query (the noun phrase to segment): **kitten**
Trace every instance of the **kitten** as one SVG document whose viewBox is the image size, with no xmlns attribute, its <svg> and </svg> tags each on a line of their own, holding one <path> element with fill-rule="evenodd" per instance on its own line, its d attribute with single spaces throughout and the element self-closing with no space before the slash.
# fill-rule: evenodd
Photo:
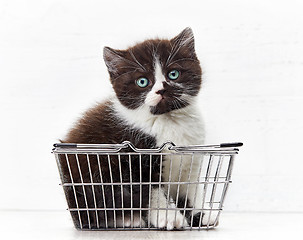
<svg viewBox="0 0 303 240">
<path fill-rule="evenodd" d="M 194 37 L 191 28 L 186 28 L 181 33 L 171 40 L 147 40 L 126 50 L 115 50 L 108 47 L 104 47 L 104 59 L 110 76 L 110 80 L 116 95 L 87 111 L 62 142 L 73 143 L 120 143 L 126 140 L 130 141 L 138 148 L 154 148 L 169 140 L 178 145 L 186 145 L 203 144 L 204 138 L 204 132 L 202 120 L 196 107 L 196 99 L 201 87 L 201 77 L 202 71 L 194 49 Z M 139 168 L 137 159 L 132 159 L 130 164 L 128 158 L 113 158 L 109 161 L 105 158 L 100 161 L 102 169 L 101 176 L 98 172 L 98 162 L 96 156 L 89 156 L 91 165 L 87 165 L 86 156 L 79 155 L 82 172 L 79 171 L 75 157 L 67 155 L 74 182 L 112 182 L 129 182 L 131 177 L 133 181 L 139 179 Z M 153 187 L 149 196 L 148 187 L 143 185 L 141 195 L 142 199 L 141 206 L 139 206 L 140 191 L 136 185 L 132 191 L 133 207 L 147 207 L 149 203 L 152 208 L 166 208 L 168 201 L 170 207 L 184 207 L 184 205 L 201 208 L 202 200 L 202 189 L 198 189 L 196 194 L 195 183 L 186 188 L 186 184 L 181 184 L 178 189 L 177 185 L 172 185 L 168 194 L 168 189 Z M 184 157 L 181 164 L 180 158 L 172 157 L 171 172 L 169 171 L 170 161 L 164 158 L 161 170 L 159 166 L 159 157 L 154 156 L 151 162 L 148 156 L 142 155 L 142 181 L 159 181 L 159 173 L 162 171 L 162 181 L 168 181 L 170 175 L 172 181 L 197 181 L 200 160 L 192 157 Z M 113 188 L 105 185 L 104 189 L 78 186 L 75 191 L 79 202 L 75 203 L 73 190 L 70 186 L 67 197 L 70 208 L 77 206 L 98 207 L 130 207 L 130 190 L 127 186 L 122 189 L 118 185 Z M 168 211 L 168 217 L 165 210 L 158 211 L 154 210 L 150 214 L 150 223 L 155 227 L 171 229 L 187 226 L 190 215 L 200 216 L 200 212 L 180 212 Z M 82 225 L 90 224 L 93 228 L 98 221 L 101 227 L 107 222 L 107 226 L 122 226 L 122 212 L 106 212 L 99 211 L 97 218 L 93 212 L 80 211 Z M 134 212 L 135 221 L 130 224 L 130 212 L 124 211 L 124 224 L 128 226 L 132 225 L 136 227 L 146 225 L 146 214 L 142 219 L 138 218 L 138 213 Z M 61 156 L 60 161 L 65 173 L 69 173 L 65 155 Z M 92 173 L 92 177 L 87 173 L 90 166 Z M 123 170 L 121 180 L 119 174 L 119 169 Z M 84 193 L 92 197 L 85 200 Z M 130 168 L 131 163 L 132 174 L 125 170 Z M 94 194 L 97 200 L 96 204 L 92 200 Z M 89 223 L 84 221 L 89 213 Z M 150 166 L 153 170 L 151 177 L 149 173 Z M 72 218 L 79 218 L 75 212 Z M 111 177 L 109 173 L 110 168 L 113 173 Z M 206 221 L 202 217 L 202 225 Z M 125 199 L 122 199 L 122 190 Z M 106 198 L 102 197 L 105 191 Z M 67 178 L 66 182 L 72 180 Z"/>
</svg>

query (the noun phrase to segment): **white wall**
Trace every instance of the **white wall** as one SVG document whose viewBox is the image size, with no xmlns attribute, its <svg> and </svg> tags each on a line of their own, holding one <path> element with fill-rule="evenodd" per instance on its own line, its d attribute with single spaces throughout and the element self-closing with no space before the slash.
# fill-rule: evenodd
<svg viewBox="0 0 303 240">
<path fill-rule="evenodd" d="M 197 54 L 200 58 L 204 72 L 204 82 L 201 94 L 201 106 L 206 122 L 208 143 L 242 141 L 246 144 L 241 150 L 235 165 L 233 180 L 225 206 L 227 211 L 302 211 L 303 203 L 303 160 L 301 156 L 303 128 L 302 108 L 303 68 L 303 32 L 302 1 L 234 1 L 189 1 L 96 1 L 31 0 L 27 1 L 0 0 L 0 93 L 1 115 L 0 133 L 1 155 L 0 180 L 1 186 L 0 209 L 62 209 L 66 207 L 54 158 L 51 152 L 52 144 L 58 141 L 84 109 L 109 95 L 110 87 L 106 70 L 102 57 L 102 48 L 106 45 L 116 48 L 123 48 L 150 37 L 173 37 L 186 27 L 191 26 L 195 33 Z"/>
</svg>

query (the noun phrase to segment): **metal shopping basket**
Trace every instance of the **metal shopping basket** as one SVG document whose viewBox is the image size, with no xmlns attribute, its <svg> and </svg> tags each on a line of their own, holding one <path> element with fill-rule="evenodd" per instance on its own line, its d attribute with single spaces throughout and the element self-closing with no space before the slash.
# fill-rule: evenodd
<svg viewBox="0 0 303 240">
<path fill-rule="evenodd" d="M 126 141 L 121 144 L 80 144 L 62 143 L 54 144 L 53 152 L 55 155 L 61 179 L 61 183 L 68 203 L 68 209 L 72 217 L 75 227 L 82 230 L 156 230 L 160 228 L 151 222 L 151 214 L 156 214 L 157 220 L 164 211 L 167 217 L 173 213 L 176 221 L 177 214 L 183 213 L 186 225 L 183 221 L 182 229 L 187 230 L 198 229 L 208 229 L 217 226 L 227 190 L 231 181 L 231 175 L 235 157 L 243 143 L 231 143 L 216 145 L 190 146 L 177 146 L 171 142 L 164 143 L 161 147 L 153 149 L 138 149 L 130 142 Z M 167 200 L 165 207 L 158 205 L 153 207 L 151 192 L 163 189 Z M 190 205 L 190 192 L 194 202 L 197 198 L 202 199 L 197 203 Z M 164 167 L 166 171 L 166 178 L 164 178 Z"/>
</svg>

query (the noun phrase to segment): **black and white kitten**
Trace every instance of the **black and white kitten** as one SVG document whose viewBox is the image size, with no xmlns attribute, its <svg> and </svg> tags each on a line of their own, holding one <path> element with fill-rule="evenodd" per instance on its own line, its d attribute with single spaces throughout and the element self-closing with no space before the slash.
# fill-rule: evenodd
<svg viewBox="0 0 303 240">
<path fill-rule="evenodd" d="M 201 86 L 201 77 L 202 71 L 194 49 L 194 37 L 191 28 L 186 28 L 177 36 L 170 40 L 157 39 L 144 41 L 126 50 L 115 50 L 108 47 L 104 47 L 104 58 L 115 94 L 105 102 L 87 111 L 82 118 L 68 134 L 63 142 L 82 143 L 120 143 L 126 140 L 131 141 L 137 148 L 152 148 L 158 146 L 167 141 L 171 141 L 178 145 L 202 145 L 204 140 L 204 131 L 203 124 L 196 105 L 196 99 Z M 167 189 L 153 187 L 150 196 L 147 188 L 142 188 L 142 207 L 147 207 L 149 199 L 151 208 L 167 208 L 167 201 L 171 207 L 175 207 L 177 199 L 177 185 L 171 185 L 169 194 L 171 199 L 167 199 Z M 169 211 L 167 216 L 164 210 L 159 210 L 159 217 L 156 210 L 151 212 L 150 223 L 155 227 L 171 229 L 176 228 L 181 228 L 188 225 L 188 216 L 180 212 Z M 168 181 L 170 162 L 164 159 L 163 168 L 159 170 L 159 159 L 153 159 L 153 166 L 149 166 L 149 161 L 143 158 L 142 176 L 147 182 L 149 178 L 158 182 L 159 173 L 162 169 L 162 181 Z M 121 207 L 121 189 L 117 186 L 112 197 L 111 189 L 105 189 L 108 198 L 103 199 L 100 189 L 95 188 L 95 193 L 98 207 L 105 207 L 102 202 L 105 201 L 108 208 L 113 206 L 113 197 L 115 200 L 114 207 Z M 196 184 L 189 184 L 187 204 L 192 207 L 202 208 L 202 189 L 198 189 L 195 195 Z M 119 176 L 117 159 L 112 159 L 113 182 L 129 181 L 130 175 L 124 172 L 121 180 Z M 184 157 L 182 161 L 181 181 L 188 181 L 189 171 L 192 159 Z M 180 158 L 172 159 L 171 181 L 178 181 L 180 168 Z M 194 157 L 191 168 L 190 181 L 197 181 L 200 161 Z M 146 222 L 138 218 L 136 213 L 134 222 L 130 223 L 129 216 L 124 216 L 124 225 L 129 226 L 145 226 Z M 75 182 L 80 182 L 80 175 L 77 171 L 76 160 L 70 157 L 70 163 Z M 101 161 L 103 178 L 103 182 L 110 182 L 107 161 Z M 91 159 L 91 167 L 95 182 L 99 181 L 100 177 L 97 173 L 98 166 L 96 159 Z M 139 173 L 135 162 L 132 162 L 132 179 L 138 179 Z M 184 198 L 187 192 L 186 184 L 180 184 L 179 199 Z M 139 191 L 133 191 L 134 207 L 138 207 Z M 80 188 L 77 191 L 79 205 L 84 204 L 84 200 L 80 200 L 84 190 Z M 122 169 L 129 169 L 129 164 L 126 159 L 121 158 Z M 116 218 L 117 227 L 122 225 L 121 213 L 117 213 Z M 70 190 L 69 205 L 74 206 L 72 189 Z M 125 207 L 130 206 L 129 200 L 124 196 L 123 205 Z M 98 221 L 103 223 L 104 214 L 99 212 Z M 123 190 L 126 197 L 130 195 L 129 189 L 125 187 Z M 84 213 L 80 214 L 89 214 L 91 222 L 96 221 L 92 213 Z M 89 176 L 83 171 L 83 180 L 88 182 Z M 149 167 L 153 167 L 153 175 L 149 176 Z M 201 223 L 204 224 L 209 218 L 204 216 Z M 66 161 L 61 160 L 67 171 Z M 93 203 L 88 200 L 87 204 L 93 207 Z M 109 212 L 107 218 L 114 218 Z M 88 187 L 85 192 L 92 192 Z M 84 169 L 89 167 L 82 163 Z M 192 214 L 202 214 L 193 211 Z M 203 215 L 207 215 L 206 211 Z"/>
</svg>

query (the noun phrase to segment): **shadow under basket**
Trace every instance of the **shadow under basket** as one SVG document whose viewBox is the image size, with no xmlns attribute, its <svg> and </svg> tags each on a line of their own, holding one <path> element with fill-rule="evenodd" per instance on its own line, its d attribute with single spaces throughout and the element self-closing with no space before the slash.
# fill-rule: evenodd
<svg viewBox="0 0 303 240">
<path fill-rule="evenodd" d="M 120 144 L 80 144 L 62 143 L 54 144 L 53 152 L 56 158 L 62 185 L 66 198 L 69 210 L 76 228 L 83 230 L 161 230 L 166 229 L 193 230 L 208 229 L 217 226 L 231 178 L 235 155 L 237 154 L 242 143 L 230 143 L 215 145 L 191 146 L 177 146 L 171 142 L 164 143 L 161 147 L 154 149 L 138 149 L 130 142 L 126 141 Z"/>
</svg>

